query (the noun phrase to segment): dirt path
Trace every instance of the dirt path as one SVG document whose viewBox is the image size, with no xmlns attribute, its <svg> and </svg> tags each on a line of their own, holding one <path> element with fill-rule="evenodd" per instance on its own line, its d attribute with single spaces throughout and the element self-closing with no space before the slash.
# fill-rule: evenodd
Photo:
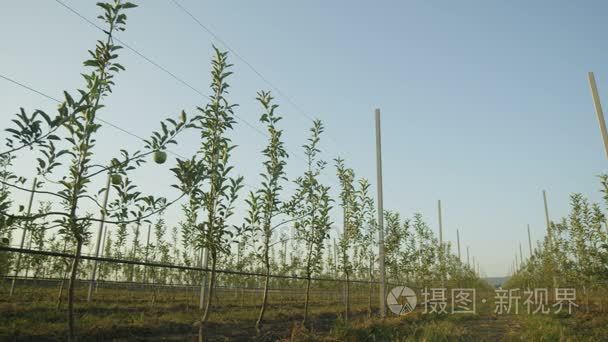
<svg viewBox="0 0 608 342">
<path fill-rule="evenodd" d="M 490 315 L 483 316 L 476 320 L 463 321 L 461 326 L 476 340 L 481 341 L 510 341 L 514 339 L 518 336 L 521 329 L 521 325 L 515 317 L 511 315 L 502 315 L 498 316 Z"/>
</svg>

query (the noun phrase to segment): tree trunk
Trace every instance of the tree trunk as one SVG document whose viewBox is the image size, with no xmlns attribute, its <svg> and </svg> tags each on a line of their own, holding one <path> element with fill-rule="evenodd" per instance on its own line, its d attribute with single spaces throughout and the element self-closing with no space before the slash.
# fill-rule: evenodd
<svg viewBox="0 0 608 342">
<path fill-rule="evenodd" d="M 59 292 L 57 299 L 57 303 L 56 308 L 58 311 L 61 307 L 63 295 L 63 291 L 65 286 L 65 283 L 69 266 L 68 262 L 66 260 L 65 270 L 64 270 L 60 286 L 59 291 Z M 65 253 L 65 249 L 64 247 L 64 251 Z"/>
<path fill-rule="evenodd" d="M 304 315 L 303 318 L 302 325 L 305 326 L 307 322 L 308 317 L 309 303 L 310 291 L 311 283 L 311 279 L 310 272 L 307 276 L 307 281 L 305 297 Z"/>
<path fill-rule="evenodd" d="M 303 326 L 305 326 L 308 317 L 309 299 L 311 280 L 312 272 L 311 267 L 313 243 L 311 242 L 308 247 L 308 254 L 306 267 L 306 271 L 307 281 L 305 298 L 304 315 L 302 323 Z"/>
<path fill-rule="evenodd" d="M 368 318 L 371 318 L 372 314 L 372 306 L 373 286 L 373 257 L 370 262 L 370 266 L 369 279 L 370 280 L 369 287 L 368 307 Z"/>
<path fill-rule="evenodd" d="M 199 295 L 199 309 L 204 309 L 205 301 L 209 301 L 210 298 L 206 290 L 205 286 L 207 282 L 207 277 L 208 271 L 203 271 L 205 272 L 201 272 L 200 297 Z M 202 248 L 200 255 L 200 259 L 198 263 L 199 267 L 206 269 L 208 268 L 208 248 Z"/>
<path fill-rule="evenodd" d="M 350 307 L 350 302 L 349 304 L 350 298 L 350 291 L 349 276 L 349 272 L 345 272 L 346 279 L 345 288 L 345 321 L 348 321 L 349 317 Z"/>
<path fill-rule="evenodd" d="M 156 276 L 155 273 L 152 277 L 152 297 L 151 306 L 154 307 L 157 299 L 157 291 L 156 280 Z"/>
<path fill-rule="evenodd" d="M 74 315 L 73 311 L 74 299 L 74 294 L 76 278 L 78 269 L 78 265 L 80 260 L 81 255 L 82 241 L 77 241 L 76 249 L 73 260 L 71 270 L 70 279 L 68 287 L 68 342 L 76 341 L 75 332 Z"/>
<path fill-rule="evenodd" d="M 261 327 L 265 312 L 268 298 L 267 299 L 268 295 L 270 276 L 270 265 L 267 257 L 265 266 L 266 268 L 266 274 L 264 288 L 262 306 L 261 306 L 258 319 L 256 323 L 256 331 L 258 335 L 259 335 L 261 331 Z"/>
<path fill-rule="evenodd" d="M 243 284 L 240 290 L 241 294 L 240 295 L 240 304 L 241 308 L 244 307 L 245 296 L 244 287 L 247 284 Z"/>
<path fill-rule="evenodd" d="M 66 276 L 65 273 L 61 281 L 58 295 L 57 299 L 57 303 L 56 308 L 58 310 L 61 308 L 63 293 L 64 288 L 65 284 L 65 278 Z"/>
<path fill-rule="evenodd" d="M 368 307 L 368 318 L 371 318 L 372 316 L 372 305 L 373 287 L 373 283 L 370 282 L 369 287 Z"/>
<path fill-rule="evenodd" d="M 208 285 L 208 291 L 207 289 L 208 297 L 205 306 L 204 312 L 201 319 L 199 323 L 199 342 L 204 342 L 204 325 L 207 321 L 209 317 L 211 304 L 211 298 L 213 298 L 213 291 L 215 283 L 216 271 L 216 263 L 217 257 L 214 252 L 211 253 L 212 263 L 211 274 L 209 278 Z"/>
</svg>

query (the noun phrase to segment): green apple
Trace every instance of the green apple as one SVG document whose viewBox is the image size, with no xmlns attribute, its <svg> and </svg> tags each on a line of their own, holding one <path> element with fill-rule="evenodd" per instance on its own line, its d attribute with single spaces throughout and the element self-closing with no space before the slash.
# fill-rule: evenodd
<svg viewBox="0 0 608 342">
<path fill-rule="evenodd" d="M 111 177 L 111 183 L 114 185 L 120 185 L 122 181 L 122 176 L 119 174 L 112 174 Z"/>
<path fill-rule="evenodd" d="M 167 152 L 158 150 L 154 152 L 154 161 L 158 164 L 164 164 L 167 158 Z"/>
</svg>

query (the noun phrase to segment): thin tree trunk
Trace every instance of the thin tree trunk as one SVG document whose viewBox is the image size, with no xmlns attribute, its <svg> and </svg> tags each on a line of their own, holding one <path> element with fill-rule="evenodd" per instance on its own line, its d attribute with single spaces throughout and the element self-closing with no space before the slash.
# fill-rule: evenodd
<svg viewBox="0 0 608 342">
<path fill-rule="evenodd" d="M 245 282 L 244 284 L 240 284 L 242 285 L 240 291 L 240 304 L 241 308 L 244 307 L 245 295 L 244 286 L 248 285 Z"/>
<path fill-rule="evenodd" d="M 57 298 L 57 302 L 56 309 L 59 310 L 62 304 L 63 290 L 65 286 L 65 282 L 67 275 L 69 265 L 66 261 L 65 263 L 66 263 L 63 274 L 59 290 L 59 293 Z M 67 237 L 64 242 L 63 253 L 65 253 L 67 248 Z"/>
<path fill-rule="evenodd" d="M 57 303 L 56 308 L 58 311 L 61 307 L 63 294 L 63 292 L 65 286 L 65 282 L 67 275 L 67 270 L 68 266 L 66 264 L 66 269 L 64 272 L 61 282 L 57 299 Z"/>
<path fill-rule="evenodd" d="M 235 301 L 238 301 L 239 291 L 239 286 L 241 285 L 238 278 L 234 277 L 234 297 Z M 239 241 L 237 245 L 237 259 L 236 266 L 239 271 L 241 269 L 240 265 L 241 253 L 241 242 Z"/>
<path fill-rule="evenodd" d="M 368 318 L 371 318 L 372 314 L 372 306 L 373 286 L 373 257 L 370 261 L 370 268 L 369 277 L 370 281 L 369 286 L 368 308 Z"/>
<path fill-rule="evenodd" d="M 157 299 L 157 295 L 156 276 L 156 270 L 155 272 L 152 276 L 152 296 L 151 307 L 154 307 Z"/>
<path fill-rule="evenodd" d="M 369 285 L 369 289 L 368 306 L 368 318 L 371 318 L 372 314 L 372 305 L 373 287 L 373 283 L 370 283 Z"/>
<path fill-rule="evenodd" d="M 268 298 L 267 299 L 268 295 L 270 276 L 270 266 L 268 258 L 266 258 L 265 266 L 266 268 L 266 274 L 264 288 L 262 306 L 261 306 L 258 319 L 256 323 L 256 331 L 259 336 L 261 327 L 265 312 Z"/>
<path fill-rule="evenodd" d="M 81 255 L 82 241 L 77 241 L 76 249 L 73 260 L 71 270 L 70 279 L 68 287 L 68 342 L 76 341 L 75 332 L 74 315 L 73 311 L 74 299 L 74 294 L 76 278 L 78 269 L 78 265 L 80 260 Z"/>
<path fill-rule="evenodd" d="M 345 321 L 348 321 L 349 317 L 350 307 L 350 302 L 349 304 L 350 298 L 350 291 L 349 276 L 349 272 L 345 272 L 346 277 L 345 290 Z"/>
<path fill-rule="evenodd" d="M 199 309 L 204 309 L 205 301 L 209 301 L 210 299 L 205 287 L 207 282 L 207 277 L 208 271 L 203 271 L 205 272 L 201 272 L 200 296 L 199 297 Z M 199 267 L 206 269 L 208 268 L 208 249 L 206 248 L 201 249 L 200 258 L 198 262 Z"/>
<path fill-rule="evenodd" d="M 304 315 L 302 323 L 303 327 L 307 323 L 309 304 L 309 299 L 311 280 L 311 259 L 312 255 L 313 243 L 311 242 L 308 247 L 308 255 L 306 269 L 307 281 L 305 298 Z"/>
<path fill-rule="evenodd" d="M 209 278 L 208 285 L 208 298 L 205 304 L 205 308 L 199 326 L 199 342 L 204 342 L 204 325 L 207 321 L 209 317 L 211 304 L 211 299 L 213 295 L 213 292 L 216 274 L 216 263 L 217 257 L 213 251 L 211 256 L 212 260 L 212 265 L 211 274 Z"/>
<path fill-rule="evenodd" d="M 157 289 L 154 285 L 153 290 L 153 294 L 151 304 L 152 309 L 155 305 L 157 298 Z"/>
<path fill-rule="evenodd" d="M 310 272 L 307 276 L 307 282 L 305 296 L 305 301 L 304 314 L 302 324 L 304 326 L 306 325 L 308 317 L 309 303 L 310 291 L 311 283 L 311 279 Z"/>
</svg>

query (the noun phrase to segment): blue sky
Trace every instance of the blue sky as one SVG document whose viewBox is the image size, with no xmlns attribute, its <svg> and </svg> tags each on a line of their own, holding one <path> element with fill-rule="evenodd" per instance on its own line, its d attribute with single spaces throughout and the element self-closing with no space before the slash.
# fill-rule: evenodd
<svg viewBox="0 0 608 342">
<path fill-rule="evenodd" d="M 382 108 L 386 207 L 408 216 L 420 211 L 436 231 L 438 198 L 443 201 L 445 237 L 455 242 L 457 228 L 487 275 L 503 275 L 508 271 L 520 240 L 526 247 L 526 224 L 531 224 L 533 239 L 540 239 L 545 229 L 541 190 L 548 190 L 551 218 L 556 220 L 568 213 L 568 194 L 578 191 L 599 202 L 600 198 L 597 175 L 605 171 L 605 159 L 586 77 L 587 71 L 595 71 L 601 96 L 608 102 L 608 51 L 603 23 L 608 6 L 604 1 L 387 1 L 365 2 L 343 1 L 208 1 L 178 0 L 285 94 L 289 99 L 274 93 L 282 112 L 287 145 L 292 155 L 289 167 L 290 179 L 300 174 L 303 164 L 300 146 L 305 142 L 310 116 L 322 119 L 327 129 L 322 147 L 326 161 L 340 154 L 359 176 L 375 181 L 373 108 Z M 54 1 L 21 0 L 0 4 L 0 30 L 4 32 L 0 60 L 0 72 L 58 98 L 63 90 L 81 87 L 81 64 L 100 33 Z M 129 13 L 128 29 L 118 37 L 207 94 L 213 38 L 168 0 L 148 0 Z M 191 113 L 206 100 L 125 48 L 120 59 L 127 71 L 122 73 L 101 117 L 145 137 L 163 117 L 176 116 L 182 108 Z M 234 75 L 231 80 L 231 100 L 239 104 L 237 115 L 259 127 L 260 108 L 254 100 L 257 90 L 274 90 L 234 55 Z M 261 169 L 259 155 L 266 139 L 240 121 L 234 134 L 236 169 L 253 186 Z M 0 117 L 4 128 L 19 107 L 52 110 L 56 104 L 0 79 Z M 148 165 L 136 173 L 136 181 L 146 191 L 172 197 L 169 168 Z M 141 142 L 109 127 L 99 136 L 99 160 L 112 157 L 119 148 L 141 149 Z M 188 156 L 196 150 L 198 137 L 193 133 L 183 136 L 175 152 Z M 94 1 L 64 1 L 90 19 L 97 15 Z M 31 161 L 25 158 L 16 166 L 22 175 L 32 177 Z M 327 168 L 325 182 L 336 184 L 333 168 Z M 177 221 L 178 210 L 167 215 Z"/>
</svg>

